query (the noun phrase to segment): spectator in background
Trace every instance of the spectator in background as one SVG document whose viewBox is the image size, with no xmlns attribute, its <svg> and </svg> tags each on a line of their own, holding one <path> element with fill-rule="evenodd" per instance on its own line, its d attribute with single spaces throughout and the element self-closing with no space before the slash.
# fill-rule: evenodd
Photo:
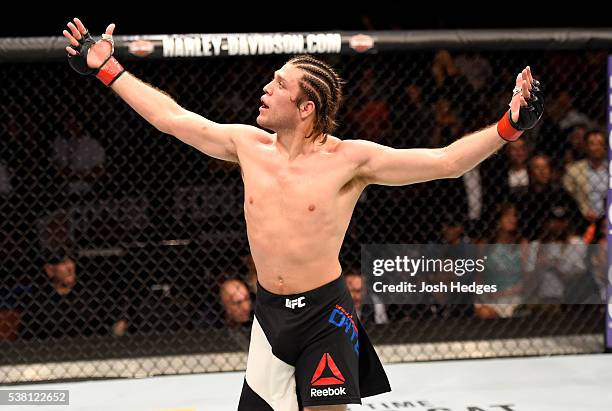
<svg viewBox="0 0 612 411">
<path fill-rule="evenodd" d="M 376 71 L 373 69 L 365 69 L 361 77 L 356 93 L 350 101 L 347 101 L 347 111 L 346 120 L 351 130 L 352 134 L 366 140 L 377 142 L 390 138 L 389 134 L 391 130 L 391 111 L 389 105 L 380 92 L 380 85 L 376 85 Z"/>
<path fill-rule="evenodd" d="M 451 95 L 453 96 L 464 95 L 470 83 L 461 73 L 449 51 L 447 50 L 438 50 L 434 56 L 431 67 L 431 72 L 434 83 L 433 98 L 436 99 L 443 95 Z"/>
<path fill-rule="evenodd" d="M 464 75 L 475 92 L 479 92 L 481 91 L 490 85 L 490 80 L 493 73 L 493 70 L 490 63 L 483 55 L 484 54 L 476 52 L 478 53 L 464 53 L 458 56 L 454 59 L 455 65 L 463 75 Z"/>
<path fill-rule="evenodd" d="M 372 322 L 376 324 L 384 324 L 388 322 L 388 319 L 385 304 L 382 303 L 377 295 L 369 295 L 363 285 L 364 282 L 361 274 L 356 270 L 350 270 L 345 273 L 345 281 L 354 303 L 356 313 L 363 325 Z"/>
<path fill-rule="evenodd" d="M 483 238 L 478 242 L 489 245 L 485 248 L 487 259 L 485 269 L 479 276 L 479 282 L 486 285 L 497 285 L 498 292 L 477 298 L 479 303 L 475 304 L 476 317 L 484 318 L 511 317 L 517 308 L 524 300 L 524 293 L 529 285 L 523 269 L 527 262 L 527 241 L 521 234 L 519 227 L 519 219 L 516 206 L 510 203 L 503 203 L 499 205 L 494 231 L 489 237 Z"/>
<path fill-rule="evenodd" d="M 549 157 L 542 154 L 538 154 L 531 158 L 529 162 L 529 185 L 526 192 L 517 194 L 513 199 L 519 210 L 520 222 L 521 231 L 528 240 L 532 241 L 539 237 L 542 233 L 542 227 L 545 220 L 553 207 L 561 206 L 568 210 L 570 220 L 576 227 L 579 233 L 585 228 L 585 222 L 574 199 L 559 185 L 553 184 L 552 177 L 552 170 Z"/>
<path fill-rule="evenodd" d="M 588 268 L 594 281 L 597 292 L 591 303 L 600 304 L 607 300 L 608 270 L 607 231 L 607 221 L 606 216 L 602 216 L 594 225 L 592 234 L 585 237 L 585 242 L 590 245 L 589 250 Z"/>
<path fill-rule="evenodd" d="M 473 53 L 463 53 L 454 59 L 456 66 L 469 83 L 472 94 L 472 100 L 468 104 L 469 112 L 465 112 L 463 116 L 465 128 L 470 130 L 478 128 L 480 124 L 485 123 L 490 120 L 486 111 L 490 110 L 492 77 L 493 70 L 489 61 L 482 53 L 475 52 Z M 496 81 L 499 81 L 498 73 L 496 72 Z M 486 92 L 484 90 L 486 86 L 488 88 Z"/>
<path fill-rule="evenodd" d="M 529 184 L 529 177 L 528 160 L 531 147 L 527 141 L 523 139 L 507 145 L 503 148 L 503 155 L 493 156 L 473 170 L 473 175 L 467 174 L 463 176 L 467 188 L 473 192 L 466 192 L 466 198 L 472 202 L 469 209 L 470 219 L 478 223 L 479 230 L 470 230 L 470 234 L 475 238 L 480 238 L 491 235 L 487 227 L 496 224 L 495 216 L 498 212 L 499 203 L 512 202 L 525 193 Z"/>
<path fill-rule="evenodd" d="M 513 143 L 506 145 L 505 152 L 508 163 L 508 168 L 506 173 L 504 174 L 505 184 L 509 189 L 509 194 L 516 194 L 527 189 L 529 182 L 529 174 L 527 165 L 527 161 L 529 157 L 529 148 L 525 139 L 520 139 Z"/>
<path fill-rule="evenodd" d="M 542 234 L 539 239 L 530 243 L 528 272 L 535 274 L 537 282 L 535 286 L 537 299 L 547 304 L 560 304 L 566 302 L 573 302 L 582 297 L 585 290 L 587 246 L 582 239 L 574 234 L 569 219 L 569 213 L 566 208 L 558 206 L 552 208 L 545 221 Z"/>
<path fill-rule="evenodd" d="M 605 134 L 600 130 L 592 130 L 585 133 L 584 141 L 585 139 L 586 158 L 572 164 L 567 167 L 566 172 L 562 179 L 563 185 L 576 201 L 584 218 L 591 223 L 594 222 L 605 213 L 605 203 L 608 186 L 608 166 Z"/>
<path fill-rule="evenodd" d="M 472 241 L 465 233 L 465 217 L 457 213 L 445 213 L 442 217 L 439 244 L 450 245 L 470 244 Z"/>
<path fill-rule="evenodd" d="M 568 132 L 565 144 L 565 148 L 563 160 L 564 167 L 566 167 L 580 160 L 584 159 L 585 155 L 585 144 L 584 137 L 587 130 L 587 126 L 583 124 L 575 124 Z"/>
<path fill-rule="evenodd" d="M 428 257 L 439 259 L 443 261 L 449 259 L 454 261 L 467 258 L 469 254 L 467 247 L 473 241 L 464 234 L 466 216 L 456 211 L 444 213 L 441 219 L 440 231 L 437 242 L 428 251 Z M 465 292 L 433 292 L 420 296 L 424 305 L 413 306 L 409 308 L 411 317 L 432 316 L 443 318 L 458 317 L 470 317 L 474 314 L 473 305 L 473 294 Z M 426 273 L 425 280 L 430 284 L 436 284 L 445 283 L 450 291 L 451 282 L 458 282 L 464 284 L 470 284 L 474 279 L 472 273 L 464 273 L 460 275 L 446 270 L 432 271 Z"/>
<path fill-rule="evenodd" d="M 540 131 L 538 134 L 537 150 L 545 153 L 551 157 L 555 163 L 559 163 L 563 162 L 565 153 L 564 152 L 566 145 L 566 137 L 571 129 L 578 125 L 586 125 L 591 129 L 593 121 L 587 116 L 576 109 L 574 105 L 574 99 L 572 95 L 565 90 L 559 92 L 551 99 L 551 103 L 547 111 L 549 121 L 542 123 Z"/>
<path fill-rule="evenodd" d="M 559 122 L 559 126 L 563 132 L 566 132 L 576 125 L 580 125 L 584 124 L 589 125 L 589 128 L 592 128 L 593 122 L 587 115 L 579 111 L 575 106 L 573 97 L 566 91 L 562 91 L 560 94 L 560 98 L 568 101 L 567 110 Z"/>
<path fill-rule="evenodd" d="M 434 124 L 432 133 L 430 146 L 435 148 L 449 145 L 461 135 L 462 129 L 462 123 L 459 115 L 456 109 L 453 108 L 450 101 L 444 97 L 440 97 L 433 103 L 434 113 Z"/>
<path fill-rule="evenodd" d="M 125 331 L 125 319 L 113 315 L 115 307 L 111 306 L 97 295 L 98 291 L 95 286 L 88 286 L 81 281 L 77 281 L 77 264 L 70 254 L 64 250 L 48 255 L 42 269 L 45 276 L 37 278 L 34 282 L 31 298 L 23 314 L 22 337 L 28 339 L 39 339 L 71 337 L 85 337 L 97 335 L 122 335 Z"/>
<path fill-rule="evenodd" d="M 408 84 L 400 88 L 400 91 L 396 97 L 398 99 L 393 104 L 395 109 L 391 113 L 392 118 L 394 135 L 399 140 L 393 143 L 401 147 L 412 148 L 430 147 L 432 144 L 432 139 L 431 135 L 433 127 L 434 116 L 431 105 L 424 99 L 422 82 L 418 82 L 411 77 Z"/>
<path fill-rule="evenodd" d="M 431 70 L 433 81 L 433 90 L 428 94 L 433 102 L 444 99 L 448 96 L 462 96 L 461 100 L 457 101 L 457 105 L 451 108 L 457 112 L 457 116 L 462 119 L 466 119 L 471 123 L 466 125 L 468 129 L 473 129 L 478 125 L 474 122 L 480 119 L 479 113 L 475 109 L 478 105 L 478 98 L 470 82 L 461 72 L 454 59 L 448 50 L 439 50 L 435 55 L 431 66 Z M 458 135 L 452 137 L 456 139 Z"/>
<path fill-rule="evenodd" d="M 100 182 L 105 173 L 104 165 L 106 155 L 103 146 L 85 131 L 82 125 L 74 115 L 68 115 L 65 121 L 64 136 L 59 136 L 54 140 L 52 150 L 52 162 L 59 176 L 63 177 L 63 182 L 66 188 L 60 195 L 60 204 L 66 205 L 64 196 L 69 196 L 71 203 L 90 200 L 95 195 L 94 188 L 96 184 Z"/>
<path fill-rule="evenodd" d="M 253 318 L 253 307 L 248 288 L 244 282 L 238 279 L 233 278 L 224 281 L 220 286 L 219 299 L 223 308 L 223 322 L 225 327 L 236 329 L 237 328 L 250 328 Z"/>
<path fill-rule="evenodd" d="M 571 110 L 572 104 L 571 98 L 569 94 L 565 92 L 560 92 L 552 96 L 550 104 L 547 107 L 547 121 L 540 124 L 536 136 L 536 151 L 547 154 L 556 163 L 561 163 L 563 159 L 564 141 L 564 133 L 560 126 L 561 122 L 567 113 Z"/>
</svg>

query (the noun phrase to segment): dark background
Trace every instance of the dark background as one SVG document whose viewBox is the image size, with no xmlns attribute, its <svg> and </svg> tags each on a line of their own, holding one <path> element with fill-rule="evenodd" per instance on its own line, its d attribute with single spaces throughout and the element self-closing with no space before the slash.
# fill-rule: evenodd
<svg viewBox="0 0 612 411">
<path fill-rule="evenodd" d="M 612 12 L 605 2 L 583 1 L 564 4 L 560 1 L 555 4 L 531 1 L 456 2 L 449 4 L 439 1 L 418 2 L 414 1 L 397 1 L 393 3 L 379 0 L 374 3 L 335 2 L 329 1 L 323 3 L 296 1 L 275 2 L 263 1 L 242 3 L 225 1 L 220 3 L 203 1 L 188 3 L 173 1 L 169 4 L 148 2 L 138 8 L 123 2 L 93 2 L 85 7 L 81 4 L 55 7 L 26 4 L 12 4 L 10 9 L 3 9 L 0 21 L 0 37 L 27 36 L 45 36 L 60 35 L 70 17 L 79 16 L 94 32 L 101 32 L 111 21 L 117 24 L 116 34 L 157 34 L 184 33 L 306 31 L 329 30 L 363 30 L 367 29 L 386 30 L 497 28 L 611 27 Z"/>
</svg>

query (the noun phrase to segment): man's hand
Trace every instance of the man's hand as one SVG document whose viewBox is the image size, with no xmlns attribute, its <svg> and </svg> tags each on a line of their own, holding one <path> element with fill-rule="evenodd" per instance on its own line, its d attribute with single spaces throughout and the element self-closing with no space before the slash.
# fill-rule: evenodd
<svg viewBox="0 0 612 411">
<path fill-rule="evenodd" d="M 523 131 L 534 127 L 541 117 L 543 113 L 543 106 L 544 100 L 543 91 L 541 83 L 533 78 L 529 65 L 520 73 L 517 76 L 509 111 L 502 118 L 498 124 L 498 132 L 501 137 L 508 141 L 515 141 L 521 135 Z"/>
<path fill-rule="evenodd" d="M 112 53 L 112 45 L 110 41 L 102 39 L 93 44 L 88 50 L 87 59 L 87 66 L 94 69 L 99 67 Z M 70 56 L 75 56 L 80 53 L 74 48 L 79 48 L 80 44 L 79 42 L 88 32 L 84 25 L 78 18 L 74 18 L 74 23 L 70 21 L 67 25 L 71 32 L 64 30 L 63 34 L 68 40 L 73 47 L 67 46 L 66 50 Z M 110 24 L 104 33 L 108 36 L 112 36 L 115 26 L 114 24 Z"/>
<path fill-rule="evenodd" d="M 110 24 L 107 28 L 101 39 L 96 41 L 89 33 L 83 24 L 78 18 L 74 18 L 74 23 L 70 21 L 67 25 L 71 32 L 64 30 L 63 34 L 68 40 L 71 45 L 66 47 L 70 64 L 75 70 L 81 74 L 94 74 L 109 87 L 124 71 L 120 64 L 112 56 L 114 50 L 114 46 L 112 36 L 115 26 L 114 24 Z"/>
<path fill-rule="evenodd" d="M 513 122 L 518 122 L 520 107 L 527 107 L 527 99 L 530 98 L 533 85 L 533 77 L 532 77 L 530 68 L 528 65 L 522 72 L 517 75 L 515 87 L 513 91 L 513 96 L 510 105 Z"/>
</svg>

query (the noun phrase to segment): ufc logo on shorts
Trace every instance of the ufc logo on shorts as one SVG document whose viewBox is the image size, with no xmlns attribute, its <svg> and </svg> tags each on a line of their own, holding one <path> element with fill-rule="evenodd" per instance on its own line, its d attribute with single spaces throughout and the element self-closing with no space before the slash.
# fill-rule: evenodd
<svg viewBox="0 0 612 411">
<path fill-rule="evenodd" d="M 303 296 L 296 299 L 286 299 L 286 307 L 289 308 L 293 309 L 297 307 L 300 308 L 305 306 L 305 303 L 303 302 L 305 298 Z"/>
</svg>

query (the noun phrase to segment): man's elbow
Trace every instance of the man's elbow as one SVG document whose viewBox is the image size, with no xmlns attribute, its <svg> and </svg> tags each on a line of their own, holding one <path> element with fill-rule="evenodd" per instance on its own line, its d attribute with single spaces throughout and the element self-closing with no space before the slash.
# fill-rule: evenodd
<svg viewBox="0 0 612 411">
<path fill-rule="evenodd" d="M 446 178 L 458 178 L 462 176 L 467 170 L 462 169 L 456 160 L 447 155 L 443 159 L 444 168 L 443 172 Z"/>
<path fill-rule="evenodd" d="M 174 133 L 176 121 L 173 116 L 164 116 L 166 117 L 161 117 L 150 122 L 156 129 L 165 134 L 174 135 Z"/>
<path fill-rule="evenodd" d="M 158 130 L 165 134 L 174 135 L 180 122 L 184 121 L 186 113 L 182 108 L 177 106 L 176 108 L 160 114 L 151 120 L 150 123 Z"/>
</svg>

